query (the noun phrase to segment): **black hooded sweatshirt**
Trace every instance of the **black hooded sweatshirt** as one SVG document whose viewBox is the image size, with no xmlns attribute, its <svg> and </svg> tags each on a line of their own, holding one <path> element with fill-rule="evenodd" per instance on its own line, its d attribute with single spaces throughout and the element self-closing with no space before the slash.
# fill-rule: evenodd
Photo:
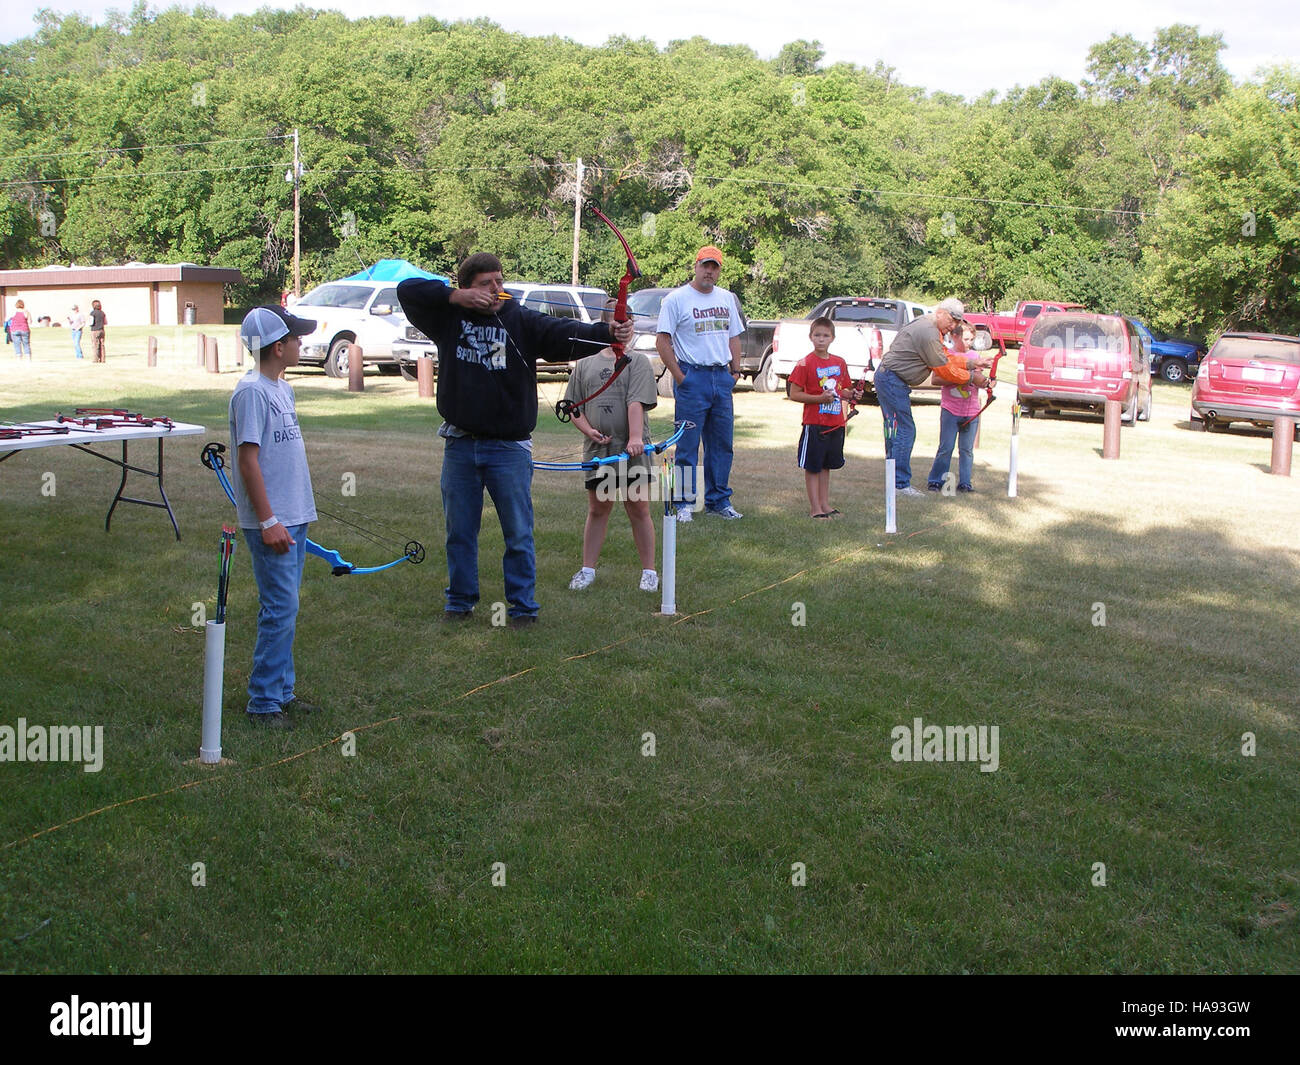
<svg viewBox="0 0 1300 1065">
<path fill-rule="evenodd" d="M 517 300 L 502 300 L 498 313 L 491 315 L 472 314 L 450 303 L 451 288 L 439 281 L 411 278 L 399 283 L 396 294 L 408 319 L 437 345 L 439 355 L 436 402 L 438 411 L 449 424 L 473 436 L 510 440 L 527 440 L 535 428 L 538 414 L 536 360 L 556 362 L 591 356 L 614 340 L 607 324 L 559 318 L 521 307 Z"/>
</svg>

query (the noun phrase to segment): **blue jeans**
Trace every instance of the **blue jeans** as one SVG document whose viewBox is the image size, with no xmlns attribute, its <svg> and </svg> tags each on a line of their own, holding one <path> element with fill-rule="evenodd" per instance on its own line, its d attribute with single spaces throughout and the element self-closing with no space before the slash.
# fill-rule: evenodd
<svg viewBox="0 0 1300 1065">
<path fill-rule="evenodd" d="M 78 329 L 71 329 L 70 334 L 74 349 L 76 358 L 81 359 L 84 357 L 81 346 L 81 342 L 82 330 Z"/>
<path fill-rule="evenodd" d="M 949 470 L 952 452 L 955 442 L 959 449 L 959 466 L 958 487 L 971 489 L 974 443 L 979 424 L 978 415 L 963 428 L 959 427 L 964 418 L 946 409 L 941 409 L 939 446 L 927 482 L 928 486 L 941 486 Z"/>
<path fill-rule="evenodd" d="M 242 529 L 258 590 L 259 608 L 252 672 L 249 679 L 247 712 L 256 714 L 276 712 L 294 698 L 295 674 L 292 652 L 299 601 L 299 591 L 306 555 L 306 543 L 309 525 L 305 524 L 287 528 L 295 544 L 286 554 L 278 554 L 264 544 L 259 529 Z"/>
<path fill-rule="evenodd" d="M 733 459 L 734 406 L 732 392 L 735 382 L 727 366 L 711 369 L 683 366 L 685 376 L 682 382 L 674 385 L 675 419 L 693 422 L 696 428 L 686 430 L 676 447 L 677 485 L 674 492 L 674 501 L 693 504 L 698 501 L 697 452 L 703 443 L 704 505 L 711 510 L 719 510 L 729 505 L 732 493 L 728 483 Z"/>
<path fill-rule="evenodd" d="M 521 442 L 467 437 L 446 437 L 445 442 L 441 489 L 445 518 L 448 579 L 445 610 L 462 613 L 472 610 L 479 600 L 478 543 L 483 506 L 483 493 L 486 488 L 497 512 L 506 545 L 502 561 L 504 584 L 509 616 L 537 615 L 540 610 L 535 598 L 536 570 L 531 489 L 533 471 L 531 450 Z"/>
<path fill-rule="evenodd" d="M 910 486 L 911 474 L 910 459 L 916 436 L 916 431 L 910 403 L 910 388 L 892 371 L 885 370 L 877 372 L 874 378 L 874 387 L 880 405 L 885 431 L 885 455 L 895 459 L 895 487 L 901 489 Z M 891 417 L 896 422 L 896 434 L 891 443 L 888 433 Z"/>
<path fill-rule="evenodd" d="M 15 349 L 15 355 L 20 357 L 24 355 L 31 356 L 30 336 L 30 332 L 21 332 L 13 331 L 12 336 Z"/>
</svg>

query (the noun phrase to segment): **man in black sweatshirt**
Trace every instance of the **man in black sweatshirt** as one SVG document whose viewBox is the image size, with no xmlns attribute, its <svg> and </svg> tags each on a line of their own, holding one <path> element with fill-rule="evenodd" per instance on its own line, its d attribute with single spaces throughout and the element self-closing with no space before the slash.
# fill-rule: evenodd
<svg viewBox="0 0 1300 1065">
<path fill-rule="evenodd" d="M 501 262 L 489 253 L 478 253 L 467 258 L 458 270 L 458 289 L 433 280 L 409 279 L 398 284 L 398 298 L 408 319 L 438 346 L 437 408 L 444 421 L 438 431 L 445 440 L 441 487 L 445 518 L 448 577 L 444 617 L 450 621 L 467 620 L 479 599 L 478 546 L 484 488 L 489 492 L 500 521 L 505 542 L 503 572 L 510 627 L 520 628 L 535 622 L 539 608 L 535 598 L 536 566 L 533 534 L 531 434 L 538 420 L 536 361 L 565 361 L 590 355 L 616 339 L 629 343 L 633 333 L 632 323 L 590 324 L 550 316 L 522 307 L 505 293 Z"/>
</svg>

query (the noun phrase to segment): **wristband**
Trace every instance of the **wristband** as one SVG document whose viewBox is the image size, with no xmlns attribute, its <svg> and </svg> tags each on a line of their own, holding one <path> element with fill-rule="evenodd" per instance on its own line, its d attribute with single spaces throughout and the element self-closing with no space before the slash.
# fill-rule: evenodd
<svg viewBox="0 0 1300 1065">
<path fill-rule="evenodd" d="M 270 518 L 259 523 L 262 531 L 265 531 L 280 523 L 279 519 L 273 514 Z"/>
</svg>

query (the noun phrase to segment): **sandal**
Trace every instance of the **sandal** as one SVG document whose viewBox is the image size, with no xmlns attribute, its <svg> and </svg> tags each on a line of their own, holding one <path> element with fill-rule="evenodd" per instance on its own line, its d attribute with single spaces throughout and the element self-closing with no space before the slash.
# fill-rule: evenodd
<svg viewBox="0 0 1300 1065">
<path fill-rule="evenodd" d="M 827 521 L 831 520 L 831 515 L 828 513 L 818 513 L 811 516 L 816 520 L 820 520 Z"/>
</svg>

